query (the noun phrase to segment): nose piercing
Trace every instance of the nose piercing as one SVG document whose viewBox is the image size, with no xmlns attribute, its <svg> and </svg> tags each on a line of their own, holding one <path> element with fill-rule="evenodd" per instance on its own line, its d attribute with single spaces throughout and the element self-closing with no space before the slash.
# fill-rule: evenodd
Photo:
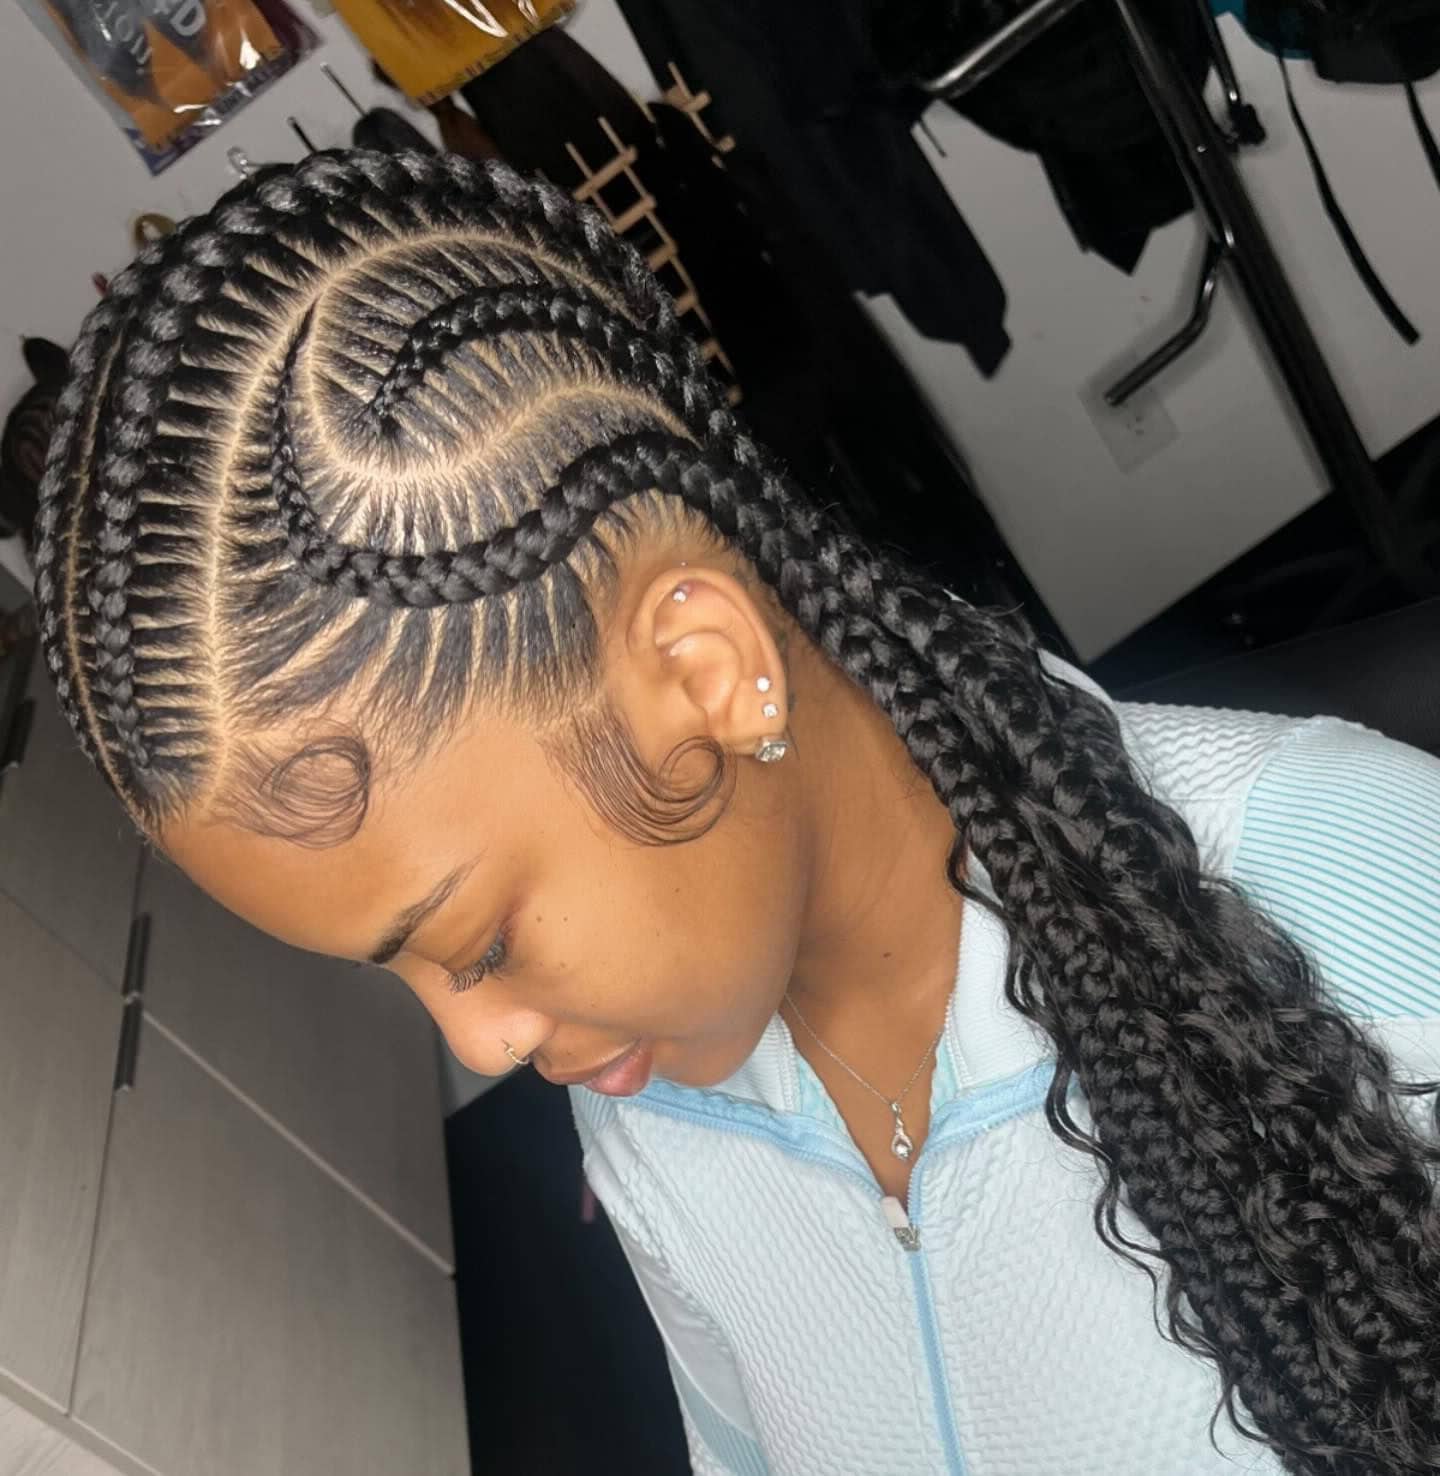
<svg viewBox="0 0 1440 1476">
<path fill-rule="evenodd" d="M 510 1044 L 502 1040 L 502 1044 L 507 1055 L 512 1062 L 517 1067 L 524 1067 L 530 1064 L 530 1057 L 522 1058 L 518 1057 Z"/>
</svg>

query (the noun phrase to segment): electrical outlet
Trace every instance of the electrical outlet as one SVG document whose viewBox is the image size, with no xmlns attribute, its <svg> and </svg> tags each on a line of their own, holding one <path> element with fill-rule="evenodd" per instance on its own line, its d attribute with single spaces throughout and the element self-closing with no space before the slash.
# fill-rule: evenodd
<svg viewBox="0 0 1440 1476">
<path fill-rule="evenodd" d="M 1178 431 L 1154 385 L 1146 385 L 1138 390 L 1120 407 L 1112 407 L 1104 400 L 1104 390 L 1119 374 L 1108 374 L 1081 389 L 1080 398 L 1117 467 L 1123 473 L 1131 472 L 1176 440 Z"/>
</svg>

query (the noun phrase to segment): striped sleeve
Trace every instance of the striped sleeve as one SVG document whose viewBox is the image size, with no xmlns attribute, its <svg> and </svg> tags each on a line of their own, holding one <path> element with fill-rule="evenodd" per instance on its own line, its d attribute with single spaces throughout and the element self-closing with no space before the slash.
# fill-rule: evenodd
<svg viewBox="0 0 1440 1476">
<path fill-rule="evenodd" d="M 1440 1019 L 1440 760 L 1355 725 L 1326 720 L 1301 724 L 1267 761 L 1250 792 L 1234 866 L 1235 879 L 1311 953 L 1336 1003 L 1354 1015 L 1372 1019 Z"/>
</svg>

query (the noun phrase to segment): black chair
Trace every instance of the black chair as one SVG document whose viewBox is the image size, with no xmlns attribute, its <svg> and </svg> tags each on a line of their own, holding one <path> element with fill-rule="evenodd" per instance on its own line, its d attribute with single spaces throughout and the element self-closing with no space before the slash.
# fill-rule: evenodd
<svg viewBox="0 0 1440 1476">
<path fill-rule="evenodd" d="M 1236 708 L 1301 717 L 1328 714 L 1356 721 L 1433 754 L 1440 755 L 1440 599 L 1430 599 L 1391 613 L 1316 633 L 1266 649 L 1240 654 L 1148 682 L 1120 694 L 1127 701 Z"/>
</svg>

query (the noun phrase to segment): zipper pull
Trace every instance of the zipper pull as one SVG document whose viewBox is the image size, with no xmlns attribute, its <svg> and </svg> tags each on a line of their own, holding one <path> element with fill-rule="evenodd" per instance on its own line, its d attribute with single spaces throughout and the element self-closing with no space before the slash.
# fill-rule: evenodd
<svg viewBox="0 0 1440 1476">
<path fill-rule="evenodd" d="M 902 1248 L 909 1252 L 918 1252 L 920 1248 L 920 1227 L 912 1224 L 902 1203 L 895 1196 L 885 1196 L 882 1200 L 882 1208 L 886 1221 Z"/>
</svg>

